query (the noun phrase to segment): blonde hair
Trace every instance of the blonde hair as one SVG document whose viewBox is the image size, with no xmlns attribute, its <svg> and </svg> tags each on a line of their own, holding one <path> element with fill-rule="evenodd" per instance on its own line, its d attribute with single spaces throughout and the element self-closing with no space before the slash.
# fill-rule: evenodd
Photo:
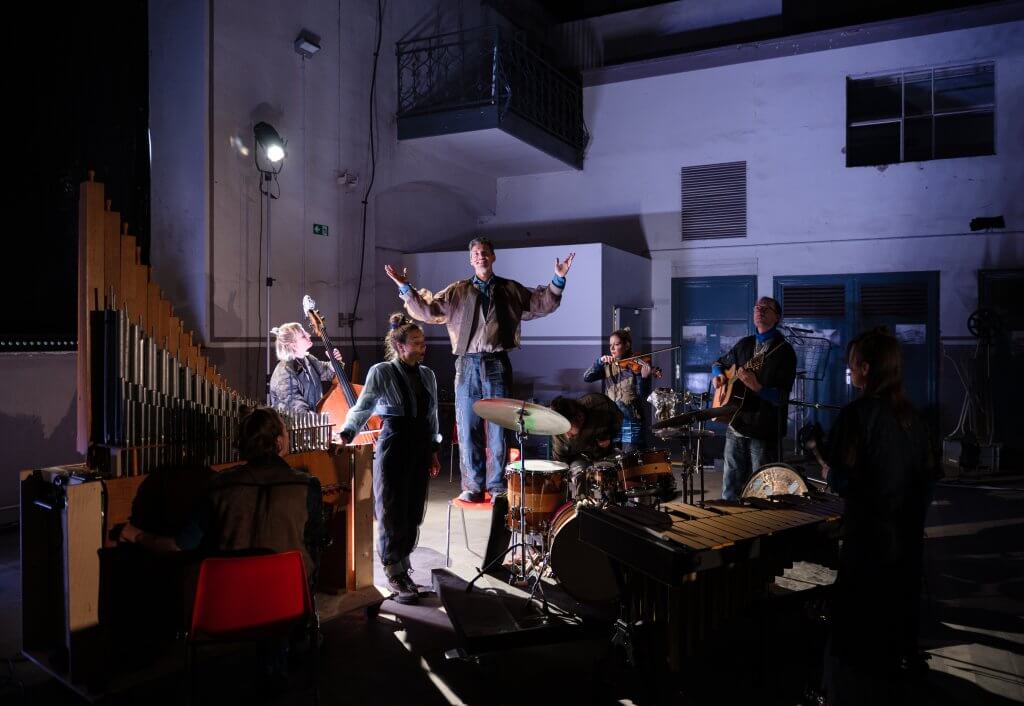
<svg viewBox="0 0 1024 706">
<path fill-rule="evenodd" d="M 391 362 L 399 358 L 397 346 L 398 343 L 406 343 L 409 334 L 416 330 L 422 333 L 422 328 L 406 315 L 401 312 L 395 312 L 389 318 L 389 329 L 384 338 L 385 358 Z"/>
<path fill-rule="evenodd" d="M 295 351 L 295 344 L 300 334 L 305 331 L 302 324 L 295 322 L 290 322 L 271 329 L 271 333 L 276 337 L 276 354 L 279 361 L 290 361 L 299 357 Z"/>
</svg>

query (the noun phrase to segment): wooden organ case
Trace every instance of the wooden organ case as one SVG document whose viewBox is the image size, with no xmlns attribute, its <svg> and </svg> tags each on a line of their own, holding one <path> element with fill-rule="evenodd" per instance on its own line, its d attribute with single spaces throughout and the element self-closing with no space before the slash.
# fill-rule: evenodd
<svg viewBox="0 0 1024 706">
<path fill-rule="evenodd" d="M 124 592 L 102 556 L 116 550 L 115 529 L 130 518 L 139 487 L 158 472 L 172 478 L 178 468 L 210 467 L 217 472 L 238 463 L 235 445 L 236 421 L 243 408 L 257 405 L 230 388 L 215 366 L 208 361 L 152 278 L 151 268 L 142 263 L 136 240 L 104 198 L 104 187 L 90 176 L 79 193 L 79 264 L 77 390 L 78 446 L 87 463 L 24 471 L 21 475 L 21 536 L 24 655 L 86 697 L 126 682 L 124 665 L 111 665 L 106 653 L 118 638 L 103 609 Z M 322 618 L 379 604 L 382 595 L 373 585 L 372 446 L 337 447 L 330 443 L 330 427 L 323 415 L 310 414 L 286 419 L 292 432 L 292 449 L 285 461 L 318 477 L 322 487 L 326 522 L 332 541 L 322 554 L 318 601 Z"/>
</svg>

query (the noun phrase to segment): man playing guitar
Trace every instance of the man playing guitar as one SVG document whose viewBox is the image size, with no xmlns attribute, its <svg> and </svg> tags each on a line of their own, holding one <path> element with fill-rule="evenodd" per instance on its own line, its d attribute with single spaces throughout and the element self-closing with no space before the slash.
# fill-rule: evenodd
<svg viewBox="0 0 1024 706">
<path fill-rule="evenodd" d="M 789 394 L 795 378 L 796 358 L 794 350 L 777 329 L 782 313 L 779 303 L 771 297 L 761 297 L 755 306 L 753 320 L 758 333 L 740 339 L 727 354 L 718 359 L 712 367 L 713 383 L 718 397 L 724 386 L 731 386 L 730 403 L 739 404 L 739 410 L 732 418 L 727 430 L 724 458 L 723 499 L 736 501 L 753 471 L 764 464 L 781 459 L 781 439 L 785 433 Z"/>
</svg>

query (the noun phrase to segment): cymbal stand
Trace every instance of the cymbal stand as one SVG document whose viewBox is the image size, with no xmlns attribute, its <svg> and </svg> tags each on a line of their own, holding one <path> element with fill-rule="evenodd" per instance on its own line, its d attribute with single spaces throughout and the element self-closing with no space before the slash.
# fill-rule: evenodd
<svg viewBox="0 0 1024 706">
<path fill-rule="evenodd" d="M 700 419 L 697 426 L 698 432 L 694 456 L 695 470 L 699 476 L 700 490 L 700 504 L 703 505 L 705 497 L 704 470 L 704 465 L 702 459 L 701 448 L 706 422 L 704 419 Z M 710 397 L 707 392 L 702 392 L 699 397 L 699 409 L 704 409 Z M 691 498 L 691 504 L 693 503 Z"/>
<path fill-rule="evenodd" d="M 527 548 L 525 515 L 525 497 L 526 493 L 525 480 L 525 442 L 528 436 L 525 421 L 526 402 L 525 401 L 519 411 L 515 430 L 520 452 L 519 467 L 517 472 L 519 477 L 519 529 L 513 532 L 513 542 L 506 550 L 486 564 L 468 584 L 465 590 L 470 593 L 474 585 L 487 571 L 510 552 L 514 553 L 518 548 L 521 552 L 521 562 L 518 575 L 513 562 L 510 583 L 521 581 L 528 585 L 529 579 L 526 567 L 526 552 Z M 530 600 L 534 599 L 541 581 L 543 573 L 547 566 L 549 552 L 545 551 L 543 565 L 536 577 L 536 581 L 530 593 Z M 542 586 L 539 590 L 541 595 L 543 611 L 548 615 L 548 606 Z"/>
</svg>

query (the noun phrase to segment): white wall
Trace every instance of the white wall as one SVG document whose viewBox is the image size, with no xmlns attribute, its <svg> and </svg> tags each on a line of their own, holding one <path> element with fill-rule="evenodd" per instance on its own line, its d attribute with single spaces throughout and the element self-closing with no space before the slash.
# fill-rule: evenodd
<svg viewBox="0 0 1024 706">
<path fill-rule="evenodd" d="M 966 317 L 975 305 L 975 270 L 1024 263 L 1024 200 L 1024 134 L 1019 117 L 1024 113 L 1024 22 L 993 26 L 586 88 L 585 115 L 593 137 L 583 171 L 499 179 L 495 227 L 512 233 L 589 219 L 598 238 L 613 239 L 622 222 L 637 221 L 641 247 L 651 251 L 655 334 L 670 337 L 670 280 L 673 275 L 758 274 L 761 293 L 770 293 L 775 275 L 934 269 L 941 272 L 942 335 L 964 334 Z M 882 168 L 845 168 L 845 76 L 988 59 L 997 61 L 997 155 L 903 164 Z M 679 171 L 681 166 L 740 160 L 748 162 L 748 238 L 732 241 L 680 243 Z M 967 233 L 969 220 L 977 215 L 1005 215 L 1009 231 L 990 235 Z"/>
<path fill-rule="evenodd" d="M 649 301 L 650 263 L 647 259 L 597 243 L 569 244 L 563 246 L 496 248 L 495 273 L 531 287 L 546 284 L 552 278 L 555 258 L 564 259 L 571 251 L 576 254 L 559 309 L 547 317 L 522 323 L 522 346 L 510 354 L 514 372 L 516 395 L 547 401 L 560 393 L 577 394 L 586 389 L 581 373 L 606 346 L 605 337 L 610 330 L 612 306 L 616 304 L 642 304 Z M 408 267 L 413 286 L 438 291 L 451 282 L 471 276 L 467 250 L 401 254 L 392 253 L 394 263 Z M 428 341 L 428 362 L 437 372 L 442 389 L 452 390 L 453 376 L 450 340 L 443 325 L 424 325 Z M 396 307 L 401 303 L 392 285 L 381 289 L 382 305 Z"/>
</svg>

